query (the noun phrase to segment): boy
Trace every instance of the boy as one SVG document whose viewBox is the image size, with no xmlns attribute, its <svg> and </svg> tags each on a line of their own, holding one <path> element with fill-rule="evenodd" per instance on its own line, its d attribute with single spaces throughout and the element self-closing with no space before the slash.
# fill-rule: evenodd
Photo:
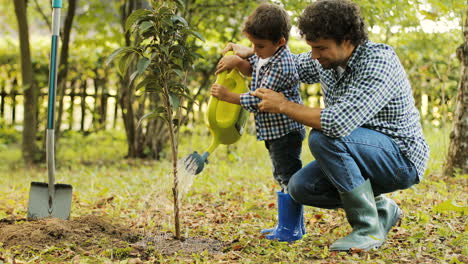
<svg viewBox="0 0 468 264">
<path fill-rule="evenodd" d="M 274 178 L 280 185 L 282 189 L 278 194 L 278 224 L 275 228 L 261 231 L 264 233 L 271 233 L 266 238 L 282 241 L 292 241 L 300 239 L 305 232 L 303 228 L 303 210 L 302 205 L 295 203 L 288 194 L 284 192 L 291 176 L 303 166 L 300 157 L 305 131 L 304 126 L 282 114 L 268 113 L 259 111 L 258 104 L 260 100 L 249 93 L 239 94 L 230 91 L 222 85 L 214 84 L 211 89 L 211 95 L 221 100 L 231 103 L 240 105 L 255 115 L 255 119 L 257 140 L 264 140 L 272 161 Z M 261 4 L 248 18 L 242 31 L 252 43 L 255 54 L 245 60 L 236 55 L 226 56 L 218 62 L 217 73 L 235 68 L 247 76 L 252 76 L 250 87 L 251 93 L 262 86 L 284 94 L 287 99 L 293 102 L 302 104 L 299 89 L 299 77 L 294 62 L 294 58 L 287 46 L 291 25 L 289 17 L 286 11 L 278 6 L 271 4 Z"/>
</svg>

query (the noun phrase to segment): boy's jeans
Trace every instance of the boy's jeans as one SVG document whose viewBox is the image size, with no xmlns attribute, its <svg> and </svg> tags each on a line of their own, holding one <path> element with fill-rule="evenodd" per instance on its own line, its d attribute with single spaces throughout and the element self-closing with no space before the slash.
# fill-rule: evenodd
<svg viewBox="0 0 468 264">
<path fill-rule="evenodd" d="M 282 189 L 286 190 L 285 189 L 292 175 L 302 168 L 301 154 L 302 146 L 302 142 L 305 137 L 305 129 L 300 130 L 291 132 L 277 139 L 265 141 L 265 146 L 268 150 L 273 167 L 273 175 L 276 181 L 280 184 Z"/>
<path fill-rule="evenodd" d="M 392 192 L 399 189 L 405 189 L 419 182 L 417 172 L 414 166 L 402 153 L 395 142 L 389 137 L 379 132 L 364 128 L 358 128 L 349 135 L 342 138 L 331 138 L 316 130 L 312 130 L 309 136 L 309 147 L 316 160 L 310 163 L 292 176 L 288 185 L 288 190 L 293 199 L 299 203 L 316 207 L 332 209 L 342 207 L 339 192 L 348 192 L 363 184 L 366 179 L 370 179 L 375 196 L 384 193 Z"/>
</svg>

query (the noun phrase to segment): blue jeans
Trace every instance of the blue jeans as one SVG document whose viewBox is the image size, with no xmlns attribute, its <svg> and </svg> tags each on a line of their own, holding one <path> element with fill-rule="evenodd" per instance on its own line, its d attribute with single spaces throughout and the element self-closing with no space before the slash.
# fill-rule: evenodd
<svg viewBox="0 0 468 264">
<path fill-rule="evenodd" d="M 316 130 L 312 130 L 309 136 L 309 147 L 316 160 L 310 163 L 293 175 L 288 184 L 289 193 L 295 201 L 307 205 L 329 209 L 342 207 L 339 192 L 348 192 L 359 186 L 369 179 L 375 196 L 401 189 L 406 189 L 419 182 L 417 171 L 413 164 L 406 158 L 397 145 L 390 137 L 374 130 L 363 128 L 358 128 L 349 135 L 341 138 L 331 138 Z"/>
<path fill-rule="evenodd" d="M 286 188 L 291 177 L 295 173 L 302 168 L 301 154 L 302 148 L 302 142 L 305 137 L 305 129 L 300 130 L 291 132 L 279 138 L 272 140 L 265 140 L 265 147 L 268 149 L 273 168 L 273 174 L 274 178 L 280 185 L 282 189 Z"/>
</svg>

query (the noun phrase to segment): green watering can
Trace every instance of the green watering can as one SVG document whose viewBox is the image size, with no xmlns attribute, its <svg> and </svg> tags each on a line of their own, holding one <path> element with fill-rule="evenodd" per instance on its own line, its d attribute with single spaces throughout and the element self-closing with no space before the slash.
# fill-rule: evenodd
<svg viewBox="0 0 468 264">
<path fill-rule="evenodd" d="M 204 163 L 208 163 L 207 158 L 220 144 L 228 145 L 237 142 L 240 138 L 243 132 L 249 113 L 239 105 L 233 104 L 223 101 L 211 96 L 208 103 L 208 108 L 206 116 L 206 123 L 210 130 L 212 137 L 211 143 L 207 150 L 201 155 L 195 151 L 184 159 L 184 162 L 186 170 L 194 174 L 198 174 L 204 169 Z M 237 93 L 244 93 L 248 91 L 247 83 L 244 77 L 235 68 L 229 72 L 225 71 L 217 75 L 216 83 L 225 86 L 231 91 Z M 225 55 L 233 55 L 233 52 L 229 52 Z"/>
</svg>

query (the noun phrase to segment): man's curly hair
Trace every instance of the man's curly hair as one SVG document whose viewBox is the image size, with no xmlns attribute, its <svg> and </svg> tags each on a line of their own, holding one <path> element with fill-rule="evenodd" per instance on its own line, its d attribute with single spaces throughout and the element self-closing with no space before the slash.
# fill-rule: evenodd
<svg viewBox="0 0 468 264">
<path fill-rule="evenodd" d="M 290 18 L 287 12 L 282 8 L 276 5 L 272 4 L 265 3 L 258 6 L 254 12 L 250 15 L 245 23 L 244 27 L 243 32 L 247 33 L 255 38 L 269 40 L 276 43 L 283 37 L 287 40 L 289 39 L 289 34 L 291 29 L 291 25 Z"/>
<path fill-rule="evenodd" d="M 306 40 L 311 41 L 315 41 L 322 38 L 334 39 L 339 45 L 345 40 L 350 40 L 352 44 L 357 46 L 368 39 L 365 22 L 361 15 L 359 6 L 349 0 L 320 0 L 306 7 L 299 19 L 299 28 L 302 36 L 305 36 Z"/>
</svg>

